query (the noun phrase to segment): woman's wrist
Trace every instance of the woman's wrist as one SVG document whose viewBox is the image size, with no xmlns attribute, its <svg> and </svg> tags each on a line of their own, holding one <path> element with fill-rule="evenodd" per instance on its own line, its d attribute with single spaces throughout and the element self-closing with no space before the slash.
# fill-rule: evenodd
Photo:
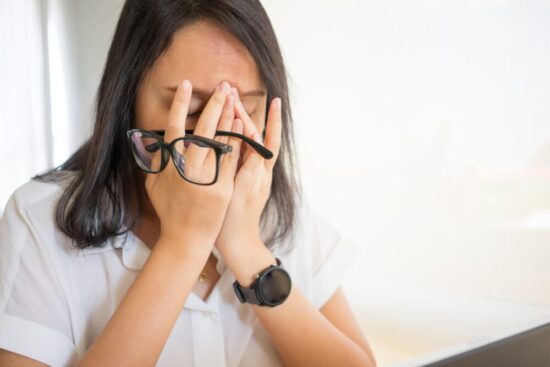
<svg viewBox="0 0 550 367">
<path fill-rule="evenodd" d="M 213 246 L 209 240 L 204 236 L 195 233 L 185 232 L 172 232 L 168 233 L 161 233 L 155 245 L 155 248 L 160 247 L 172 252 L 175 257 L 190 258 L 198 260 L 207 259 L 211 252 Z"/>
<path fill-rule="evenodd" d="M 223 249 L 219 251 L 223 257 L 226 264 L 242 287 L 249 287 L 256 278 L 256 275 L 266 268 L 273 264 L 276 264 L 276 259 L 268 248 L 259 240 L 254 243 L 241 243 L 238 250 L 234 249 L 230 251 Z"/>
</svg>

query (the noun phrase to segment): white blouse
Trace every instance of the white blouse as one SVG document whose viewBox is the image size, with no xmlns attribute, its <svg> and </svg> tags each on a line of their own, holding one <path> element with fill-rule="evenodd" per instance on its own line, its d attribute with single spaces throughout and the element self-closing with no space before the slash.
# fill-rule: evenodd
<svg viewBox="0 0 550 367">
<path fill-rule="evenodd" d="M 63 189 L 60 185 L 31 180 L 20 187 L 10 197 L 0 221 L 0 348 L 37 360 L 52 366 L 70 366 L 80 359 L 106 325 L 150 254 L 150 249 L 130 231 L 127 236 L 111 237 L 102 248 L 78 249 L 72 245 L 72 241 L 56 227 L 54 217 L 55 206 Z M 240 304 L 232 288 L 235 279 L 214 247 L 220 278 L 205 301 L 191 291 L 161 354 L 157 366 L 243 367 L 270 366 L 281 366 L 282 362 L 268 334 L 248 304 Z M 306 195 L 299 209 L 296 229 L 291 238 L 293 249 L 286 253 L 271 251 L 279 258 L 291 277 L 294 287 L 298 287 L 317 310 L 332 296 L 359 251 L 347 238 L 343 237 L 321 216 L 310 210 Z"/>
</svg>

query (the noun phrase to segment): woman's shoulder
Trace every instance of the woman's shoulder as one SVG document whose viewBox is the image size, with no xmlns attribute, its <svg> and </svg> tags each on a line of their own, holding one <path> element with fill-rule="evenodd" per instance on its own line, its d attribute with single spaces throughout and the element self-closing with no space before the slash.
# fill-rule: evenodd
<svg viewBox="0 0 550 367">
<path fill-rule="evenodd" d="M 291 252 L 283 256 L 292 277 L 315 307 L 320 308 L 336 290 L 347 272 L 360 252 L 359 248 L 345 235 L 316 207 L 307 194 L 303 194 L 301 200 L 297 206 L 296 227 L 290 240 L 292 244 Z"/>
<path fill-rule="evenodd" d="M 50 176 L 48 180 L 33 178 L 16 188 L 8 200 L 5 210 L 16 208 L 24 211 L 33 209 L 48 208 L 55 204 L 66 188 L 68 183 L 75 177 L 75 172 L 68 171 L 60 172 L 54 176 Z"/>
<path fill-rule="evenodd" d="M 328 255 L 327 252 L 331 250 L 337 245 L 343 242 L 349 242 L 349 238 L 341 233 L 335 224 L 317 207 L 308 194 L 304 191 L 297 201 L 295 223 L 290 239 L 294 246 L 290 246 L 293 251 L 301 248 L 303 251 L 307 251 L 311 256 L 319 255 L 324 258 Z M 316 258 L 316 262 L 321 261 Z"/>
<path fill-rule="evenodd" d="M 60 235 L 57 230 L 55 219 L 55 213 L 58 202 L 65 189 L 69 179 L 75 175 L 71 173 L 63 173 L 65 179 L 57 181 L 43 181 L 36 179 L 31 179 L 18 187 L 14 191 L 10 196 L 2 213 L 0 221 L 0 239 L 2 247 L 7 246 L 11 248 L 24 241 L 16 241 L 30 236 L 36 240 L 43 238 L 54 238 Z"/>
<path fill-rule="evenodd" d="M 63 183 L 42 181 L 31 179 L 18 187 L 11 195 L 2 214 L 0 223 L 0 346 L 17 346 L 21 354 L 32 353 L 31 345 L 46 345 L 56 350 L 57 356 L 52 356 L 51 361 L 58 360 L 51 365 L 61 365 L 60 359 L 69 359 L 75 353 L 74 336 L 72 326 L 74 311 L 75 289 L 73 285 L 74 273 L 70 270 L 71 259 L 66 254 L 69 249 L 67 238 L 56 228 L 55 215 L 56 204 L 64 189 Z M 22 339 L 27 341 L 28 347 L 23 348 Z M 16 339 L 15 334 L 19 335 L 19 344 L 15 343 Z M 8 339 L 2 339 L 1 334 L 8 335 Z"/>
<path fill-rule="evenodd" d="M 64 187 L 60 182 L 50 181 L 52 182 L 37 180 L 39 179 L 31 179 L 18 187 L 17 187 L 11 195 L 5 209 L 9 209 L 10 202 L 15 207 L 19 209 L 27 209 L 38 206 L 43 206 L 56 201 L 64 191 Z"/>
</svg>

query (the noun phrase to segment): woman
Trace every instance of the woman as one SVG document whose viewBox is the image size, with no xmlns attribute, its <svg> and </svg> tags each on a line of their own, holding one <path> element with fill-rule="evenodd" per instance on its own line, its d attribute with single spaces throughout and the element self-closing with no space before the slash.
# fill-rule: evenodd
<svg viewBox="0 0 550 367">
<path fill-rule="evenodd" d="M 296 179 L 292 129 L 285 70 L 277 40 L 266 13 L 258 1 L 131 0 L 125 3 L 116 29 L 97 96 L 96 120 L 92 137 L 61 166 L 24 184 L 10 198 L 0 224 L 0 366 L 76 365 L 81 366 L 308 366 L 375 366 L 373 355 L 338 284 L 357 251 L 321 217 L 310 211 Z"/>
</svg>

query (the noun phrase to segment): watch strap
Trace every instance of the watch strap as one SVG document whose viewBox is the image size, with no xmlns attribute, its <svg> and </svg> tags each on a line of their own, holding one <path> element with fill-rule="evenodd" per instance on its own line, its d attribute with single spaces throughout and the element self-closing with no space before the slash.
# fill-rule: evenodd
<svg viewBox="0 0 550 367">
<path fill-rule="evenodd" d="M 249 288 L 241 286 L 236 279 L 233 285 L 233 287 L 236 295 L 240 302 L 241 303 L 249 303 L 258 305 L 262 304 L 258 298 L 256 293 L 256 289 L 257 281 L 261 275 L 273 267 L 282 267 L 281 262 L 279 258 L 275 257 L 277 265 L 271 265 L 260 272 L 256 276 L 256 278 L 250 286 Z"/>
<path fill-rule="evenodd" d="M 240 303 L 243 303 L 260 304 L 258 297 L 256 296 L 255 289 L 251 288 L 245 288 L 240 286 L 236 280 L 233 284 L 234 289 L 238 299 L 239 299 Z"/>
</svg>

